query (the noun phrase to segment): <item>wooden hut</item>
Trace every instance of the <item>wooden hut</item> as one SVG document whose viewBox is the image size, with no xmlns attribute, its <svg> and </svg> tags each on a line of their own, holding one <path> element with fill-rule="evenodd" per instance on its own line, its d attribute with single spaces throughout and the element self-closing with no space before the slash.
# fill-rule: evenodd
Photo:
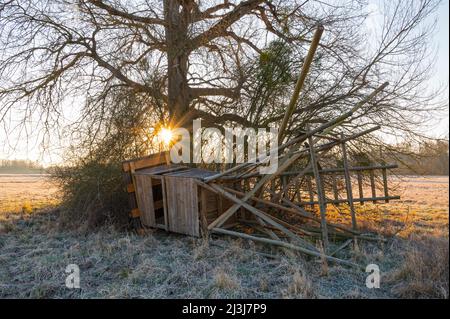
<svg viewBox="0 0 450 319">
<path fill-rule="evenodd" d="M 124 169 L 127 180 L 131 182 L 127 188 L 130 194 L 131 216 L 139 219 L 140 223 L 145 227 L 157 228 L 172 232 L 200 237 L 202 227 L 205 227 L 233 204 L 229 201 L 206 189 L 199 187 L 197 181 L 217 173 L 215 172 L 197 168 L 191 168 L 181 165 L 167 163 L 164 156 L 152 157 L 125 162 Z M 135 168 L 130 170 L 130 166 Z M 232 218 L 229 223 L 233 222 Z"/>
</svg>

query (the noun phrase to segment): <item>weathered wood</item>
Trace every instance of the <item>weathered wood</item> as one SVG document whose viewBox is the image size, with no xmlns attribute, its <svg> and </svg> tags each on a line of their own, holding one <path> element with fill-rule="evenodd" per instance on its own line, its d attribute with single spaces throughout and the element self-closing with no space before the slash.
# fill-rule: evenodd
<svg viewBox="0 0 450 319">
<path fill-rule="evenodd" d="M 199 237 L 199 225 L 198 206 L 197 185 L 194 179 L 167 175 L 164 176 L 167 193 L 166 197 L 169 223 L 169 229 L 170 231 Z"/>
<path fill-rule="evenodd" d="M 208 232 L 208 227 L 207 229 L 208 224 L 207 217 L 208 211 L 206 190 L 202 188 L 199 189 L 200 197 L 200 219 L 202 234 L 203 236 L 207 236 Z"/>
<path fill-rule="evenodd" d="M 143 213 L 138 207 L 137 189 L 135 175 L 136 172 L 142 172 L 159 165 L 164 164 L 166 171 L 177 170 L 182 168 L 178 165 L 171 166 L 169 161 L 168 152 L 164 152 L 155 154 L 122 162 L 122 168 L 124 180 L 128 194 L 128 203 L 131 210 L 130 213 L 131 221 L 134 228 L 138 229 L 138 230 L 144 226 L 149 226 L 144 224 L 152 223 L 152 219 L 149 219 L 149 215 L 145 216 L 141 216 Z M 141 215 L 132 214 L 132 210 L 138 211 Z M 154 221 L 151 227 L 155 227 L 156 223 Z"/>
<path fill-rule="evenodd" d="M 383 169 L 384 168 L 389 169 L 393 169 L 398 168 L 398 164 L 388 164 L 386 165 L 381 165 L 361 166 L 349 167 L 348 169 L 350 172 L 367 171 Z M 344 168 L 338 167 L 336 168 L 328 168 L 319 170 L 320 174 L 325 175 L 337 173 L 344 173 Z M 305 175 L 312 175 L 313 173 L 310 168 L 307 172 L 299 171 L 290 171 L 281 173 L 280 176 L 290 176 L 297 175 L 301 173 Z M 251 174 L 244 175 L 239 178 L 245 179 L 260 176 L 260 173 L 253 173 Z M 221 180 L 236 179 L 236 176 L 227 176 L 220 178 Z M 321 150 L 323 148 L 318 148 Z"/>
<path fill-rule="evenodd" d="M 275 179 L 272 179 L 270 183 L 270 188 L 272 191 L 271 195 L 270 195 L 272 200 L 274 199 L 276 187 L 276 183 Z"/>
<path fill-rule="evenodd" d="M 353 229 L 357 230 L 357 225 L 355 209 L 354 207 L 352 190 L 351 179 L 350 174 L 348 168 L 349 167 L 348 162 L 346 146 L 345 142 L 342 142 L 341 145 L 342 156 L 344 168 L 344 174 L 346 189 L 347 197 L 347 201 L 349 205 L 351 214 L 352 224 Z M 341 138 L 343 138 L 343 136 L 341 133 Z"/>
<path fill-rule="evenodd" d="M 335 146 L 340 144 L 340 143 L 352 140 L 368 134 L 381 128 L 380 126 L 376 126 L 369 129 L 347 136 L 342 139 L 328 143 L 320 145 L 316 147 L 316 153 L 329 150 Z M 214 179 L 221 179 L 225 180 L 230 179 L 232 180 L 238 178 L 235 176 L 225 176 L 225 172 L 223 173 L 219 173 L 217 178 L 213 175 Z M 294 152 L 289 154 L 289 156 L 293 154 L 298 154 L 300 153 L 306 156 L 309 154 L 309 148 L 303 148 Z M 260 175 L 256 173 L 252 174 L 244 175 L 243 174 L 242 179 L 254 177 Z M 336 170 L 338 171 L 342 171 L 341 167 L 336 169 L 328 169 L 324 172 L 330 173 Z M 315 129 L 310 132 L 304 135 L 307 136 L 312 136 L 311 132 L 317 130 Z M 208 182 L 212 179 L 206 178 L 202 181 Z M 288 155 L 286 154 L 279 156 L 280 159 L 285 157 Z M 258 163 L 254 165 L 259 165 Z M 305 139 L 300 140 L 304 141 Z M 282 175 L 283 173 L 278 174 Z"/>
<path fill-rule="evenodd" d="M 275 240 L 281 240 L 275 232 L 269 228 L 270 226 L 271 225 L 267 225 L 261 218 L 257 217 L 256 216 L 256 220 L 258 224 L 258 225 L 256 225 L 252 225 L 253 228 L 259 229 L 262 233 L 266 234 L 270 237 Z M 292 257 L 294 256 L 293 252 L 287 248 L 283 247 L 281 247 L 287 256 Z M 262 227 L 258 227 L 258 226 L 259 225 Z M 273 227 L 273 228 L 277 229 L 274 227 Z"/>
<path fill-rule="evenodd" d="M 265 214 L 267 214 L 275 221 L 281 225 L 285 226 L 287 228 L 291 229 L 296 232 L 300 233 L 307 236 L 314 236 L 314 234 L 308 231 L 303 229 L 298 226 L 290 224 L 287 222 L 274 216 L 267 213 Z M 284 211 L 287 211 L 292 212 L 292 210 L 286 207 L 279 205 L 277 205 L 282 207 Z M 255 197 L 257 200 L 264 201 L 260 199 L 261 198 Z M 272 227 L 270 226 L 265 226 L 268 227 Z M 274 226 L 273 229 L 276 229 Z M 266 205 L 269 206 L 271 205 Z"/>
<path fill-rule="evenodd" d="M 345 226 L 339 225 L 334 225 L 338 227 L 333 227 L 333 224 L 329 223 L 328 222 L 329 230 L 329 234 L 333 236 L 331 237 L 337 238 L 348 239 L 350 238 L 355 239 L 362 239 L 370 241 L 374 241 L 387 242 L 387 240 L 383 238 L 379 237 L 374 237 L 363 234 L 359 232 L 354 231 L 353 232 L 351 228 L 346 228 Z M 320 237 L 321 233 L 320 227 L 313 227 L 309 225 L 304 225 L 303 228 L 312 233 L 317 233 Z M 330 228 L 335 228 L 340 230 L 344 230 L 346 232 L 340 232 Z"/>
<path fill-rule="evenodd" d="M 293 233 L 283 226 L 276 222 L 266 213 L 254 207 L 235 196 L 231 194 L 218 185 L 216 184 L 208 184 L 198 181 L 197 180 L 198 185 L 207 189 L 214 191 L 232 201 L 233 201 L 248 210 L 255 215 L 260 218 L 265 222 L 273 226 L 293 240 L 304 245 L 309 248 L 313 250 L 318 250 L 314 246 L 305 240 Z M 211 230 L 212 228 L 207 227 Z"/>
<path fill-rule="evenodd" d="M 359 194 L 359 198 L 363 198 L 364 197 L 363 190 L 363 183 L 362 174 L 359 170 L 357 174 L 358 186 Z M 360 202 L 362 206 L 364 203 L 364 202 Z"/>
<path fill-rule="evenodd" d="M 285 242 L 266 238 L 258 237 L 238 232 L 223 229 L 219 228 L 213 228 L 212 231 L 214 233 L 232 236 L 239 237 L 245 239 L 253 240 L 254 241 L 272 245 L 284 247 L 288 248 L 316 257 L 320 258 L 324 258 L 328 261 L 349 266 L 358 268 L 359 269 L 364 269 L 363 267 L 355 263 L 330 256 L 321 254 L 320 252 L 314 251 Z"/>
<path fill-rule="evenodd" d="M 371 190 L 372 198 L 375 198 L 376 196 L 376 189 L 375 180 L 374 171 L 372 170 L 369 171 L 370 176 L 370 180 Z M 373 200 L 373 203 L 375 204 L 378 202 L 375 200 Z"/>
<path fill-rule="evenodd" d="M 354 106 L 350 111 L 345 113 L 338 117 L 333 119 L 328 122 L 321 125 L 298 137 L 294 138 L 287 142 L 277 147 L 274 151 L 278 153 L 287 148 L 305 141 L 308 137 L 321 132 L 325 132 L 328 134 L 338 125 L 351 116 L 364 105 L 371 100 L 385 88 L 390 83 L 386 82 L 381 85 L 365 98 Z M 267 153 L 250 160 L 248 162 L 237 165 L 220 173 L 207 177 L 202 180 L 205 182 L 209 182 L 231 173 L 252 165 L 256 166 L 261 164 L 271 157 L 271 155 Z M 372 128 L 362 132 L 355 134 L 351 137 L 347 137 L 343 140 L 355 138 L 369 133 L 380 128 L 380 126 L 376 126 Z M 332 147 L 339 144 L 339 141 L 334 141 L 323 147 Z"/>
<path fill-rule="evenodd" d="M 271 151 L 280 153 L 283 150 L 289 147 L 303 142 L 310 136 L 312 136 L 317 133 L 331 128 L 334 129 L 336 125 L 349 117 L 360 107 L 369 101 L 374 97 L 374 92 L 378 93 L 388 84 L 386 82 L 360 103 L 357 103 L 358 107 L 353 109 L 337 118 L 334 119 L 298 137 L 294 138 Z M 217 174 L 203 178 L 203 181 L 207 183 L 244 168 L 251 166 L 257 166 L 262 164 L 270 158 L 271 154 L 267 155 L 267 153 L 245 163 L 239 164 L 229 169 Z M 372 128 L 345 138 L 344 141 L 354 139 L 374 131 L 380 129 L 380 126 L 376 126 Z M 317 151 L 329 148 L 339 144 L 341 142 L 334 141 L 320 147 Z M 307 149 L 303 150 L 307 152 Z"/>
<path fill-rule="evenodd" d="M 136 175 L 135 178 L 136 189 L 136 193 L 137 204 L 140 209 L 142 215 L 140 217 L 142 222 L 144 226 L 149 227 L 153 227 L 156 225 L 155 216 L 155 209 L 152 188 L 153 188 L 152 181 L 152 177 L 144 175 Z"/>
<path fill-rule="evenodd" d="M 384 192 L 385 202 L 388 203 L 389 201 L 389 194 L 387 178 L 387 173 L 386 169 L 382 169 L 383 186 Z"/>
<path fill-rule="evenodd" d="M 382 169 L 384 168 L 389 169 L 393 169 L 398 168 L 398 164 L 389 164 L 385 165 L 376 165 L 362 166 L 358 166 L 348 167 L 348 170 L 351 172 L 365 171 Z M 321 175 L 322 174 L 335 173 L 340 173 L 344 172 L 344 168 L 338 168 L 340 167 L 336 168 L 328 168 L 320 170 Z M 295 173 L 296 172 L 292 173 L 295 174 Z"/>
<path fill-rule="evenodd" d="M 127 184 L 127 192 L 129 193 L 133 193 L 135 192 L 135 188 L 133 184 L 131 183 L 129 184 Z"/>
<path fill-rule="evenodd" d="M 131 173 L 128 170 L 127 172 L 123 171 L 122 176 L 123 184 L 126 185 L 127 191 L 128 206 L 130 210 L 129 212 L 129 216 L 131 220 L 132 224 L 138 221 L 139 220 L 139 216 L 135 216 L 132 214 L 132 210 L 138 208 L 137 201 L 135 196 L 135 192 L 128 192 L 128 185 L 133 185 L 133 190 L 134 188 L 133 181 Z M 142 227 L 138 225 L 137 225 L 133 225 L 135 226 Z"/>
<path fill-rule="evenodd" d="M 249 198 L 256 194 L 261 190 L 262 190 L 266 183 L 275 178 L 281 173 L 290 167 L 302 154 L 296 154 L 291 157 L 285 158 L 280 165 L 275 173 L 268 175 L 263 176 L 254 187 L 251 191 L 247 192 L 244 198 L 242 198 L 242 202 L 246 202 Z M 243 205 L 236 204 L 231 207 L 208 226 L 209 230 L 215 227 L 219 227 L 239 209 Z"/>
<path fill-rule="evenodd" d="M 331 253 L 330 252 L 330 256 L 334 256 L 334 255 L 348 246 L 353 240 L 354 239 L 349 239 L 347 240 L 341 245 L 337 248 Z"/>
<path fill-rule="evenodd" d="M 311 176 L 307 176 L 306 178 L 306 182 L 309 196 L 311 204 L 311 207 L 313 210 L 314 206 L 314 194 L 312 184 L 312 180 Z"/>
<path fill-rule="evenodd" d="M 332 175 L 332 186 L 334 198 L 334 200 L 339 200 L 339 195 L 338 191 L 337 182 L 336 174 L 332 174 L 331 177 Z"/>
<path fill-rule="evenodd" d="M 310 136 L 308 139 L 310 150 L 311 165 L 313 170 L 316 181 L 316 185 L 318 197 L 320 214 L 321 218 L 321 222 L 322 240 L 324 252 L 327 253 L 329 245 L 327 224 L 326 217 L 326 206 L 325 197 L 323 191 L 322 182 L 318 167 L 316 156 L 314 149 L 314 142 L 312 137 Z"/>
<path fill-rule="evenodd" d="M 310 47 L 306 56 L 303 62 L 302 68 L 291 98 L 289 103 L 286 109 L 279 131 L 279 139 L 280 143 L 282 142 L 286 129 L 291 118 L 295 108 L 297 104 L 298 97 L 306 79 L 308 73 L 321 37 L 324 30 L 324 26 L 320 25 L 317 28 L 313 38 L 311 42 Z"/>
<path fill-rule="evenodd" d="M 283 196 L 286 196 L 287 193 L 289 188 L 295 185 L 299 179 L 303 177 L 308 170 L 309 170 L 311 165 L 309 164 L 293 178 L 289 181 L 289 183 L 284 184 L 279 197 L 275 196 L 275 200 L 277 200 Z M 282 178 L 286 178 L 287 177 L 281 174 Z"/>
<path fill-rule="evenodd" d="M 166 187 L 164 178 L 161 178 L 162 196 L 163 205 L 164 221 L 164 227 L 165 231 L 169 231 L 169 219 L 168 215 L 167 198 Z"/>
<path fill-rule="evenodd" d="M 379 201 L 392 200 L 396 200 L 400 199 L 400 196 L 390 196 L 386 198 L 387 197 L 381 196 L 376 197 L 358 198 L 353 198 L 353 202 L 360 202 Z M 337 204 L 348 203 L 348 199 L 340 199 L 336 200 L 332 199 L 327 199 L 327 204 Z M 301 206 L 305 206 L 316 205 L 320 203 L 317 201 L 304 201 L 300 202 L 294 203 Z"/>
<path fill-rule="evenodd" d="M 122 168 L 124 172 L 127 172 L 131 170 L 130 164 L 132 163 L 134 167 L 134 170 L 138 170 L 144 168 L 155 166 L 162 164 L 167 164 L 167 155 L 169 155 L 169 152 L 161 152 L 144 157 L 133 159 L 128 161 L 124 161 L 122 164 Z"/>
<path fill-rule="evenodd" d="M 282 225 L 292 230 L 308 236 L 313 236 L 313 234 L 297 226 L 295 226 L 278 218 L 274 216 L 269 214 L 272 219 Z"/>
<path fill-rule="evenodd" d="M 297 213 L 296 209 L 286 207 L 282 205 L 257 197 L 250 197 L 251 200 L 256 202 L 261 203 L 269 207 L 275 208 L 281 210 L 293 213 Z M 231 193 L 233 193 L 240 196 L 245 196 L 245 193 L 229 188 L 224 187 L 224 189 Z M 305 213 L 304 217 L 312 218 L 313 216 L 311 215 L 305 211 Z"/>
<path fill-rule="evenodd" d="M 137 208 L 133 208 L 135 209 L 132 209 L 130 213 L 131 217 L 136 218 L 140 218 L 141 214 L 142 214 L 140 210 Z"/>
<path fill-rule="evenodd" d="M 140 218 L 143 225 L 147 227 L 155 227 L 157 223 L 156 218 L 156 212 L 159 208 L 163 210 L 164 220 L 164 228 L 168 231 L 167 207 L 166 207 L 164 182 L 161 176 L 157 176 L 134 174 L 135 183 L 136 187 L 136 193 L 135 193 L 137 204 L 141 212 Z M 160 186 L 161 190 L 161 199 L 154 198 L 154 190 L 156 186 Z"/>
<path fill-rule="evenodd" d="M 298 202 L 299 201 L 303 200 L 302 199 L 301 187 L 301 183 L 299 179 L 296 179 L 295 184 L 295 188 L 297 192 L 296 193 Z M 294 195 L 293 199 L 295 197 Z"/>
<path fill-rule="evenodd" d="M 287 178 L 286 176 L 282 176 L 280 177 L 282 184 L 281 182 L 281 186 L 280 197 L 283 197 L 287 195 L 288 191 L 288 185 Z"/>
<path fill-rule="evenodd" d="M 301 216 L 312 220 L 320 224 L 321 223 L 321 219 L 315 217 L 308 213 L 308 212 L 297 205 L 296 205 L 287 199 L 283 198 L 282 201 L 295 210 L 294 211 L 294 212 Z M 327 222 L 327 225 L 330 227 L 342 230 L 343 231 L 348 232 L 355 235 L 360 234 L 358 231 L 351 229 L 347 228 L 347 227 Z"/>
</svg>

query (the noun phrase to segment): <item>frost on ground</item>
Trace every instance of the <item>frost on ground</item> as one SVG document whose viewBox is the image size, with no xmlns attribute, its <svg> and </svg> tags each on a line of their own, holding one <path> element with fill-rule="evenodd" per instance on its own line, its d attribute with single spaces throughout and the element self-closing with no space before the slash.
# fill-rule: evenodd
<svg viewBox="0 0 450 319">
<path fill-rule="evenodd" d="M 88 233 L 77 231 L 60 231 L 55 228 L 57 213 L 51 212 L 25 217 L 8 224 L 7 228 L 0 237 L 0 297 L 51 298 L 296 298 L 351 298 L 410 297 L 448 297 L 448 241 L 443 240 L 437 248 L 436 241 L 430 244 L 434 251 L 447 247 L 447 261 L 438 270 L 439 262 L 445 262 L 443 255 L 430 255 L 432 259 L 424 260 L 419 248 L 410 249 L 408 240 L 394 239 L 385 244 L 364 244 L 347 256 L 362 264 L 377 263 L 382 271 L 381 289 L 368 289 L 365 285 L 366 272 L 330 264 L 326 275 L 320 262 L 297 255 L 289 258 L 279 254 L 276 260 L 259 254 L 261 247 L 255 247 L 251 242 L 218 238 L 208 242 L 158 231 L 143 237 L 116 231 L 111 227 Z M 70 289 L 65 286 L 65 269 L 68 264 L 77 264 L 80 268 L 81 289 Z M 447 287 L 439 278 L 445 279 L 445 275 L 439 272 L 447 270 Z M 435 267 L 435 272 L 427 275 L 428 267 Z M 421 267 L 418 273 L 411 262 Z"/>
<path fill-rule="evenodd" d="M 362 265 L 376 263 L 381 271 L 381 288 L 369 290 L 364 283 L 368 274 L 363 271 L 331 264 L 326 268 L 320 261 L 297 254 L 289 258 L 277 250 L 269 252 L 277 258 L 269 258 L 261 253 L 265 248 L 251 242 L 221 237 L 215 237 L 208 241 L 158 231 L 154 231 L 143 237 L 106 227 L 93 231 L 58 229 L 58 209 L 40 210 L 31 214 L 25 212 L 9 214 L 0 211 L 0 298 L 246 298 L 448 298 L 449 265 L 448 260 L 448 201 L 446 210 L 424 209 L 404 202 L 392 207 L 395 223 L 388 219 L 383 219 L 383 230 L 389 237 L 386 243 L 362 242 L 355 248 L 344 250 L 338 257 L 349 259 Z M 81 289 L 70 289 L 65 286 L 66 275 L 65 270 L 68 264 L 79 264 Z M 360 216 L 367 226 L 380 226 L 379 211 L 387 216 L 388 212 L 381 206 L 371 212 L 367 204 L 367 217 Z"/>
</svg>

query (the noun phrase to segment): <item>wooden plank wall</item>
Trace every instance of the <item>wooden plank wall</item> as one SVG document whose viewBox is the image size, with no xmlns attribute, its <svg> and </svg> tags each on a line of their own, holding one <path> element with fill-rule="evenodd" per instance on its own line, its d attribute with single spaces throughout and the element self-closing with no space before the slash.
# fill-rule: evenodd
<svg viewBox="0 0 450 319">
<path fill-rule="evenodd" d="M 207 223 L 208 224 L 214 220 L 222 214 L 229 208 L 234 204 L 231 201 L 216 194 L 204 188 L 200 187 L 198 191 L 200 192 L 199 196 L 200 200 L 200 206 L 201 212 L 205 215 Z M 236 217 L 234 214 L 227 222 L 227 224 L 232 223 L 236 221 Z"/>
<path fill-rule="evenodd" d="M 144 157 L 126 161 L 122 162 L 123 179 L 128 196 L 128 201 L 130 210 L 129 212 L 130 222 L 132 227 L 138 230 L 142 228 L 141 213 L 138 207 L 137 198 L 135 191 L 136 188 L 135 181 L 133 174 L 136 170 L 153 167 L 158 165 L 170 163 L 169 152 L 163 152 L 154 154 Z"/>
<path fill-rule="evenodd" d="M 141 213 L 140 218 L 144 226 L 149 227 L 156 227 L 154 208 L 155 210 L 152 188 L 152 180 L 151 176 L 147 175 L 135 175 L 136 193 L 136 197 L 137 203 Z"/>
<path fill-rule="evenodd" d="M 165 176 L 166 195 L 167 205 L 167 214 L 169 222 L 169 231 L 185 234 L 198 237 L 199 235 L 199 219 L 198 208 L 199 206 L 197 190 L 197 184 L 193 178 L 187 178 L 172 176 Z"/>
</svg>

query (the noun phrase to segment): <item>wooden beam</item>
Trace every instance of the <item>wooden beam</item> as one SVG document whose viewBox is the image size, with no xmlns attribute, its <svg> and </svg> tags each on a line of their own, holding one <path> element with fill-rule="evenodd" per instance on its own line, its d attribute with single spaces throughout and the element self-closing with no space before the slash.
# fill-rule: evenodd
<svg viewBox="0 0 450 319">
<path fill-rule="evenodd" d="M 348 163 L 347 152 L 346 146 L 344 141 L 341 144 L 342 157 L 343 155 L 344 175 L 346 188 L 347 196 L 347 201 L 350 207 L 350 210 L 352 222 L 352 226 L 354 230 L 357 230 L 357 224 L 355 210 L 353 200 L 353 198 L 351 180 L 348 168 L 349 167 Z M 341 138 L 343 138 L 343 135 L 341 135 Z"/>
<path fill-rule="evenodd" d="M 144 168 L 155 166 L 162 164 L 167 164 L 167 157 L 170 153 L 167 151 L 165 152 L 158 153 L 143 157 L 125 161 L 122 164 L 122 168 L 124 172 L 132 171 L 137 170 Z M 132 165 L 134 167 L 131 167 L 131 163 Z"/>
<path fill-rule="evenodd" d="M 285 242 L 271 239 L 258 237 L 238 232 L 223 229 L 219 228 L 213 228 L 212 231 L 214 233 L 232 236 L 239 237 L 245 239 L 253 240 L 254 241 L 272 245 L 284 247 L 299 251 L 308 255 L 320 258 L 324 258 L 328 261 L 349 266 L 354 267 L 360 269 L 366 269 L 360 265 L 356 264 L 355 263 L 330 256 L 321 254 L 320 252 L 314 251 Z"/>
<path fill-rule="evenodd" d="M 382 196 L 378 196 L 379 197 L 354 198 L 353 197 L 353 202 L 364 202 L 375 201 L 398 200 L 400 199 L 400 196 L 390 196 L 386 198 L 386 197 Z M 336 200 L 332 199 L 328 199 L 326 204 L 340 204 L 348 202 L 348 200 L 346 199 L 340 199 Z M 315 205 L 319 203 L 318 201 L 309 201 L 305 202 L 296 202 L 295 204 L 302 206 L 309 205 Z M 284 198 L 283 201 L 285 200 Z"/>
<path fill-rule="evenodd" d="M 135 191 L 134 185 L 131 183 L 129 184 L 127 184 L 127 192 L 130 193 L 134 193 Z"/>
<path fill-rule="evenodd" d="M 320 39 L 323 33 L 324 29 L 323 25 L 319 25 L 316 30 L 313 38 L 311 42 L 310 47 L 306 56 L 304 60 L 302 68 L 291 98 L 288 106 L 284 115 L 279 131 L 279 142 L 281 143 L 284 137 L 285 132 L 287 128 L 288 124 L 291 119 L 297 103 L 300 92 L 303 86 L 310 68 L 314 56 L 320 41 Z"/>
<path fill-rule="evenodd" d="M 275 240 L 281 240 L 276 233 L 272 230 L 267 227 L 271 227 L 265 223 L 262 219 L 256 216 L 256 220 L 257 222 L 261 227 L 256 227 L 257 229 L 259 228 L 260 231 L 266 234 L 270 237 Z M 287 249 L 289 248 L 281 247 L 286 254 L 288 256 L 292 258 L 294 255 L 291 250 Z M 253 225 L 250 227 L 254 227 L 259 225 Z"/>
<path fill-rule="evenodd" d="M 330 256 L 334 256 L 334 255 L 348 246 L 353 240 L 354 239 L 349 239 L 347 240 L 341 245 L 337 248 L 331 253 L 330 252 Z"/>
<path fill-rule="evenodd" d="M 260 218 L 265 222 L 275 227 L 280 231 L 285 234 L 290 238 L 298 242 L 315 251 L 317 249 L 311 244 L 290 231 L 286 228 L 273 220 L 269 215 L 265 213 L 245 202 L 233 195 L 224 190 L 223 188 L 216 184 L 209 185 L 199 181 L 198 182 L 199 185 L 213 192 L 215 192 L 240 205 L 251 212 L 255 215 Z M 211 230 L 212 228 L 207 227 Z"/>
<path fill-rule="evenodd" d="M 383 184 L 384 192 L 385 202 L 388 203 L 389 201 L 389 194 L 387 178 L 387 173 L 386 169 L 382 169 Z"/>
<path fill-rule="evenodd" d="M 359 194 L 359 198 L 363 198 L 364 197 L 363 190 L 363 183 L 362 174 L 359 170 L 357 174 L 358 186 Z M 361 205 L 364 205 L 364 202 L 360 202 Z"/>
<path fill-rule="evenodd" d="M 386 82 L 381 85 L 365 98 L 354 106 L 350 111 L 345 113 L 338 117 L 333 119 L 328 122 L 321 125 L 305 134 L 292 139 L 284 144 L 271 151 L 279 152 L 289 147 L 304 141 L 310 136 L 321 132 L 325 135 L 330 133 L 334 128 L 341 124 L 345 120 L 354 114 L 359 109 L 368 102 L 370 101 L 386 87 L 390 83 Z M 254 159 L 252 159 L 245 163 L 240 164 L 222 172 L 203 179 L 204 182 L 209 182 L 233 172 L 252 165 L 259 165 L 267 160 L 272 155 L 267 153 Z M 367 134 L 368 132 L 381 128 L 377 126 L 364 132 L 359 133 L 359 135 Z M 331 147 L 340 143 L 335 141 L 331 143 Z"/>
<path fill-rule="evenodd" d="M 302 196 L 301 189 L 301 183 L 299 179 L 296 179 L 295 183 L 295 187 L 297 191 L 296 196 L 297 194 L 297 200 L 300 201 L 301 201 L 302 198 L 300 197 Z"/>
<path fill-rule="evenodd" d="M 314 194 L 312 184 L 311 176 L 307 176 L 306 178 L 306 182 L 308 190 L 308 192 L 311 204 L 311 209 L 315 208 L 314 207 Z"/>
<path fill-rule="evenodd" d="M 207 214 L 208 213 L 207 208 L 207 202 L 206 189 L 200 188 L 200 223 L 203 237 L 207 237 L 208 233 L 208 229 Z"/>
<path fill-rule="evenodd" d="M 265 201 L 267 206 L 272 206 L 279 209 L 283 211 L 291 212 L 299 215 L 303 217 L 311 220 L 316 222 L 320 224 L 321 220 L 312 215 L 308 212 L 287 199 L 283 197 L 282 201 L 292 208 L 284 207 L 284 206 L 267 201 Z M 361 233 L 359 232 L 340 225 L 327 222 L 327 226 L 344 231 L 350 233 L 354 235 L 358 235 Z M 265 200 L 258 199 L 257 200 L 263 201 Z M 273 206 L 276 205 L 278 206 Z"/>
<path fill-rule="evenodd" d="M 288 182 L 290 183 L 283 183 L 283 187 L 280 193 L 280 196 L 278 196 L 274 195 L 274 200 L 278 200 L 282 197 L 285 197 L 287 193 L 289 188 L 295 185 L 299 178 L 303 177 L 306 171 L 307 172 L 310 168 L 310 162 L 308 165 L 293 178 Z M 284 176 L 281 174 L 279 175 L 282 175 L 282 178 L 286 178 L 286 176 Z"/>
<path fill-rule="evenodd" d="M 281 173 L 290 167 L 296 160 L 302 156 L 301 152 L 289 157 L 285 158 L 275 173 L 269 175 L 264 175 L 258 182 L 251 191 L 247 192 L 244 198 L 242 198 L 242 202 L 246 202 L 250 198 L 259 192 L 264 187 L 266 183 L 275 178 Z M 219 227 L 239 209 L 242 205 L 238 204 L 234 204 L 225 212 L 209 225 L 208 228 L 211 229 L 215 227 Z"/>
<path fill-rule="evenodd" d="M 376 196 L 376 191 L 375 180 L 374 171 L 372 170 L 370 170 L 369 175 L 370 173 L 370 178 L 371 190 L 372 198 L 375 198 Z M 375 200 L 373 200 L 373 203 L 375 204 L 378 202 Z"/>
<path fill-rule="evenodd" d="M 338 200 L 339 198 L 337 183 L 337 181 L 336 174 L 332 174 L 331 177 L 332 175 L 332 185 L 334 197 L 334 200 Z"/>
<path fill-rule="evenodd" d="M 310 136 L 312 136 L 317 133 L 328 129 L 329 128 L 333 128 L 344 120 L 352 115 L 354 111 L 350 111 L 330 121 L 298 137 L 294 138 L 278 147 L 274 150 L 270 151 L 279 153 L 283 150 L 289 147 L 300 143 L 306 140 Z M 262 164 L 269 159 L 272 155 L 266 153 L 248 161 L 248 162 L 237 165 L 229 169 L 211 176 L 203 178 L 203 181 L 207 183 L 244 168 L 251 166 L 257 166 Z M 376 126 L 369 129 L 352 135 L 344 138 L 344 140 L 350 140 L 364 135 L 374 131 L 380 129 L 380 126 Z M 317 151 L 331 148 L 341 143 L 337 141 L 335 141 L 322 145 Z M 366 98 L 364 101 L 366 102 L 371 99 Z M 306 149 L 300 151 L 305 153 Z M 363 105 L 363 103 L 359 105 Z"/>
<path fill-rule="evenodd" d="M 398 168 L 398 164 L 389 164 L 387 165 L 381 165 L 363 166 L 349 167 L 348 169 L 350 172 L 367 171 L 377 170 L 385 168 L 388 169 L 393 169 Z M 344 173 L 344 167 L 338 167 L 336 168 L 327 168 L 319 170 L 322 175 L 329 174 L 331 175 L 335 173 Z M 301 171 L 290 171 L 281 173 L 280 176 L 289 176 L 296 175 L 302 173 L 305 175 L 312 175 L 313 173 L 311 169 L 310 169 L 305 172 Z M 258 173 L 253 173 L 240 176 L 230 176 L 222 177 L 224 180 L 241 178 L 243 179 L 256 177 L 261 175 Z"/>
<path fill-rule="evenodd" d="M 314 141 L 311 135 L 308 139 L 310 151 L 311 164 L 314 174 L 316 181 L 316 185 L 318 197 L 320 214 L 321 218 L 321 225 L 323 248 L 325 253 L 327 253 L 329 245 L 327 224 L 326 217 L 326 204 L 324 195 L 322 182 L 318 167 L 316 156 L 314 149 Z"/>
<path fill-rule="evenodd" d="M 297 213 L 296 209 L 286 207 L 282 205 L 257 197 L 251 197 L 250 200 L 260 203 L 261 203 L 269 207 L 275 208 L 281 210 L 293 213 Z M 245 193 L 235 190 L 229 188 L 225 188 L 228 192 L 233 193 L 240 196 L 245 196 Z M 308 218 L 313 218 L 313 216 L 307 212 L 305 210 L 305 213 L 301 216 Z"/>
</svg>

